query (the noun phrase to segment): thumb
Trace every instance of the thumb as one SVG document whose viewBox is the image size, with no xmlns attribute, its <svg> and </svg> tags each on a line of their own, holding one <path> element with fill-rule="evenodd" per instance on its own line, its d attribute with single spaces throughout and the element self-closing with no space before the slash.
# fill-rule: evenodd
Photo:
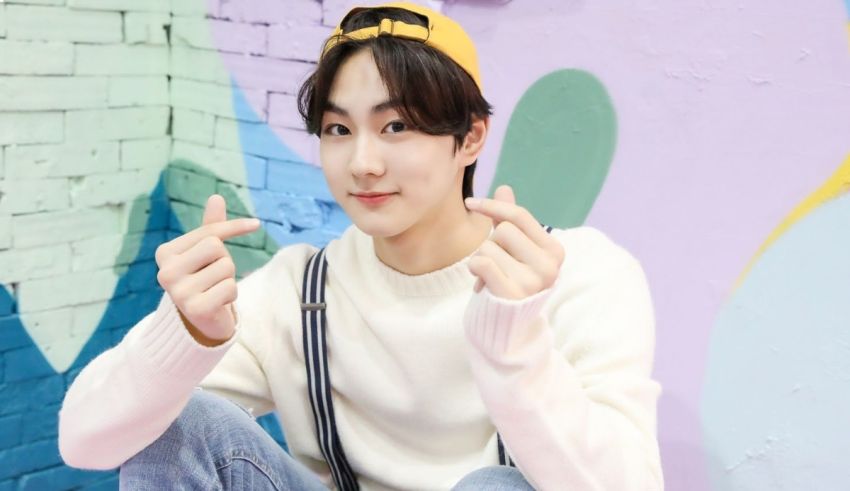
<svg viewBox="0 0 850 491">
<path fill-rule="evenodd" d="M 516 204 L 516 201 L 514 193 L 511 187 L 507 185 L 501 185 L 495 190 L 494 195 L 494 199 L 498 201 L 505 202 L 512 204 Z"/>
<path fill-rule="evenodd" d="M 204 212 L 202 224 L 205 225 L 225 221 L 227 220 L 226 209 L 226 204 L 224 198 L 217 194 L 209 196 Z"/>
</svg>

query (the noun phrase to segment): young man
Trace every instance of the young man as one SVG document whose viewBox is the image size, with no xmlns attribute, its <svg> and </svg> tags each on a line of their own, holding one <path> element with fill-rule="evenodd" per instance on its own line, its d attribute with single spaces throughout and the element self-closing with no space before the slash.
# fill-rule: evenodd
<svg viewBox="0 0 850 491">
<path fill-rule="evenodd" d="M 105 469 L 120 466 L 122 486 L 158 489 L 437 489 L 656 490 L 663 486 L 654 431 L 658 385 L 650 379 L 654 340 L 652 307 L 642 269 L 630 255 L 593 229 L 549 230 L 514 201 L 510 187 L 500 187 L 493 200 L 470 198 L 473 168 L 487 135 L 490 106 L 483 98 L 474 47 L 459 25 L 435 12 L 412 4 L 396 3 L 378 8 L 353 9 L 327 43 L 316 71 L 300 91 L 300 108 L 308 129 L 320 136 L 321 163 L 331 191 L 355 224 L 320 254 L 309 244 L 282 248 L 268 264 L 236 284 L 233 263 L 222 241 L 257 229 L 259 222 L 244 219 L 227 221 L 222 197 L 210 197 L 201 227 L 158 248 L 159 280 L 166 292 L 158 309 L 135 326 L 118 346 L 92 361 L 69 389 L 60 417 L 60 452 L 71 466 Z M 248 416 L 277 410 L 292 454 L 286 455 Z"/>
</svg>

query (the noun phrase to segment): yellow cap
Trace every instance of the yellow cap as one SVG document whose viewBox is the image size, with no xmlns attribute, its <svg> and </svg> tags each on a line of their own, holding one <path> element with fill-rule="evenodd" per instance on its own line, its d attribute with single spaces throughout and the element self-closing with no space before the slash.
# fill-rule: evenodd
<svg viewBox="0 0 850 491">
<path fill-rule="evenodd" d="M 476 50 L 472 41 L 460 25 L 448 17 L 428 8 L 408 2 L 393 2 L 369 7 L 356 7 L 350 10 L 342 20 L 326 43 L 322 55 L 338 44 L 353 40 L 359 40 L 386 35 L 419 41 L 440 51 L 449 57 L 472 77 L 481 92 L 483 91 Z M 378 8 L 391 8 L 404 9 L 427 18 L 428 26 L 413 25 L 385 18 L 377 25 L 346 33 L 342 31 L 342 25 L 348 17 L 360 11 Z"/>
</svg>

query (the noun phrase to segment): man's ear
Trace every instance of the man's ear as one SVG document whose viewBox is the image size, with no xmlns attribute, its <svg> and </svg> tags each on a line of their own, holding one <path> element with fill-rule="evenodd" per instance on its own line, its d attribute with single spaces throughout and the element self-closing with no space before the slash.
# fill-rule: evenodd
<svg viewBox="0 0 850 491">
<path fill-rule="evenodd" d="M 472 124 L 470 130 L 466 135 L 463 143 L 458 153 L 465 167 L 475 162 L 482 150 L 489 130 L 489 117 L 481 118 L 473 116 Z"/>
</svg>

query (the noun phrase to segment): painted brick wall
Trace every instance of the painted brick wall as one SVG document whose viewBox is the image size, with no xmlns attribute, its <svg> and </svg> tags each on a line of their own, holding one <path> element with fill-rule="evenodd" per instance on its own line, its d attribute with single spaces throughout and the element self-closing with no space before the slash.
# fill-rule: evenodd
<svg viewBox="0 0 850 491">
<path fill-rule="evenodd" d="M 56 446 L 57 412 L 67 386 L 89 360 L 121 339 L 128 328 L 154 309 L 160 297 L 153 254 L 159 244 L 200 223 L 203 203 L 214 191 L 225 195 L 232 215 L 257 215 L 264 220 L 264 230 L 229 244 L 241 276 L 264 263 L 280 245 L 303 240 L 322 245 L 349 223 L 320 183 L 314 166 L 315 142 L 302 130 L 294 106 L 295 88 L 316 59 L 316 47 L 330 29 L 322 26 L 322 4 L 312 0 L 288 2 L 312 22 L 294 24 L 290 16 L 267 17 L 263 5 L 239 6 L 201 0 L 9 0 L 0 3 L 0 418 L 0 490 L 115 489 L 115 473 L 84 472 L 63 466 Z M 257 81 L 243 90 L 246 96 L 265 101 L 256 115 L 239 114 L 228 64 L 237 64 L 257 75 Z M 285 155 L 260 132 L 269 124 L 299 144 Z M 280 442 L 283 438 L 273 418 L 261 422 Z M 303 175 L 311 176 L 308 183 L 298 184 Z"/>
</svg>

